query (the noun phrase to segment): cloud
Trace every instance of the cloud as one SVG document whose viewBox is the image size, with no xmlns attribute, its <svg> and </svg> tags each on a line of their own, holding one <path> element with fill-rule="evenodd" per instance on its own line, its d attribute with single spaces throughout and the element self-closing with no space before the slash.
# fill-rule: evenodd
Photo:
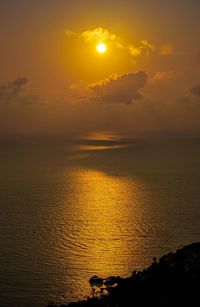
<svg viewBox="0 0 200 307">
<path fill-rule="evenodd" d="M 200 98 L 200 85 L 198 85 L 190 89 L 190 92 L 195 96 L 199 98 Z"/>
<path fill-rule="evenodd" d="M 85 41 L 86 42 L 94 43 L 110 41 L 115 42 L 120 40 L 116 35 L 109 32 L 108 30 L 101 27 L 99 27 L 92 30 L 90 30 L 84 31 L 81 35 Z"/>
<path fill-rule="evenodd" d="M 120 37 L 113 33 L 110 33 L 107 29 L 100 27 L 99 27 L 92 30 L 87 30 L 81 33 L 81 37 L 83 38 L 86 43 L 95 43 L 95 44 L 99 43 L 103 43 L 110 42 L 114 44 L 117 48 L 121 48 L 121 49 L 125 48 L 125 46 L 122 42 L 120 38 Z"/>
<path fill-rule="evenodd" d="M 141 55 L 149 56 L 155 49 L 155 46 L 154 46 L 147 41 L 149 40 L 142 40 L 141 43 L 141 45 L 137 47 L 134 45 L 130 45 L 129 48 L 129 52 L 131 56 L 136 57 L 140 56 Z"/>
<path fill-rule="evenodd" d="M 160 48 L 160 54 L 164 56 L 167 55 L 173 55 L 174 53 L 174 48 L 173 44 L 169 43 L 165 43 L 167 44 L 163 44 Z"/>
<path fill-rule="evenodd" d="M 77 36 L 77 33 L 70 30 L 71 29 L 66 29 L 65 31 L 65 35 L 68 36 Z"/>
<path fill-rule="evenodd" d="M 160 80 L 172 79 L 178 77 L 179 74 L 175 71 L 164 71 L 160 72 L 157 72 L 153 78 L 153 80 L 159 81 Z"/>
<path fill-rule="evenodd" d="M 135 100 L 142 98 L 140 91 L 147 83 L 147 74 L 143 71 L 138 71 L 140 72 L 124 74 L 119 76 L 117 75 L 113 75 L 106 79 L 99 82 L 95 84 L 90 85 L 89 88 L 92 94 L 91 100 L 96 102 L 109 103 L 120 103 L 131 104 Z"/>
<path fill-rule="evenodd" d="M 19 78 L 17 78 L 17 79 L 5 85 L 0 86 L 0 105 L 7 106 L 15 104 L 19 104 L 28 105 L 32 104 L 37 98 L 36 96 L 32 96 L 24 94 L 24 89 L 28 82 L 27 78 L 23 77 Z"/>
<path fill-rule="evenodd" d="M 81 32 L 83 33 L 74 32 L 68 29 L 65 30 L 65 34 L 70 37 L 75 36 L 81 38 L 87 43 L 92 43 L 107 42 L 111 42 L 115 43 L 117 47 L 122 48 L 124 47 L 122 43 L 120 38 L 115 34 L 114 33 L 110 33 L 107 29 L 100 27 L 90 30 L 89 28 L 88 30 Z"/>
<path fill-rule="evenodd" d="M 19 96 L 22 91 L 25 84 L 26 86 L 27 80 L 26 78 L 19 78 L 11 82 L 7 85 L 4 85 L 0 87 L 0 100 L 4 99 L 8 99 L 13 96 Z"/>
</svg>

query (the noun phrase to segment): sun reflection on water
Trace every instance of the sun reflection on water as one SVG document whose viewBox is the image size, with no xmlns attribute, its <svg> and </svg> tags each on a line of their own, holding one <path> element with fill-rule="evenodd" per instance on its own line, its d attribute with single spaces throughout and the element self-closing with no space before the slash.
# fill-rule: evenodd
<svg viewBox="0 0 200 307">
<path fill-rule="evenodd" d="M 59 194 L 57 211 L 59 207 L 59 213 L 56 214 L 60 220 L 55 222 L 56 242 L 54 240 L 54 258 L 57 259 L 56 267 L 60 272 L 66 296 L 73 300 L 84 298 L 90 294 L 89 279 L 95 275 L 105 278 L 112 275 L 117 276 L 126 276 L 130 275 L 133 269 L 140 268 L 148 263 L 150 258 L 147 250 L 144 246 L 149 246 L 149 242 L 148 233 L 152 232 L 151 213 L 149 205 L 148 187 L 139 178 L 131 176 L 116 176 L 110 173 L 95 169 L 76 165 L 76 167 L 72 167 L 67 169 L 66 177 L 63 173 L 64 180 Z"/>
<path fill-rule="evenodd" d="M 71 242 L 71 264 L 93 274 L 97 274 L 102 276 L 106 276 L 112 274 L 123 274 L 128 272 L 129 259 L 130 253 L 127 239 L 132 232 L 139 227 L 141 216 L 141 211 L 138 207 L 138 203 L 134 196 L 140 194 L 141 184 L 123 177 L 111 176 L 99 171 L 90 169 L 75 169 L 71 174 L 73 190 L 73 205 L 68 213 L 72 216 L 70 228 L 70 233 L 67 234 L 67 240 L 71 239 L 75 242 Z M 137 227 L 133 228 L 133 219 Z"/>
</svg>

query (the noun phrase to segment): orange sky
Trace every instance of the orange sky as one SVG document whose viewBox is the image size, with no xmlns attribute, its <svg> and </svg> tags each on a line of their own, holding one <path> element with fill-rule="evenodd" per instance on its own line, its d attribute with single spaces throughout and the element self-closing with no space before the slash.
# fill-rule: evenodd
<svg viewBox="0 0 200 307">
<path fill-rule="evenodd" d="M 200 5 L 198 1 L 171 0 L 165 3 L 156 0 L 148 1 L 142 0 L 135 4 L 131 1 L 102 1 L 98 3 L 91 1 L 41 1 L 20 1 L 4 0 L 0 2 L 0 39 L 1 43 L 0 54 L 0 118 L 1 122 L 0 135 L 25 134 L 69 134 L 82 131 L 109 130 L 126 133 L 137 136 L 144 133 L 159 132 L 190 132 L 199 133 L 200 129 L 199 117 L 200 113 L 200 30 L 199 13 Z M 100 55 L 96 50 L 97 43 L 105 43 L 107 47 L 106 53 Z"/>
</svg>

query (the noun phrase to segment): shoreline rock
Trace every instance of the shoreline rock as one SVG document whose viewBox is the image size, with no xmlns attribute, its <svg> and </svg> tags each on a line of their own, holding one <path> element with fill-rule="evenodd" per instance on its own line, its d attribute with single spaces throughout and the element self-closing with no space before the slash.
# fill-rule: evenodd
<svg viewBox="0 0 200 307">
<path fill-rule="evenodd" d="M 57 305 L 49 303 L 48 307 L 58 306 L 61 307 L 129 307 L 134 306 L 139 307 L 143 306 L 166 307 L 177 305 L 178 306 L 184 305 L 191 306 L 200 306 L 200 241 L 184 247 L 161 257 L 158 261 L 154 257 L 152 264 L 147 268 L 142 271 L 134 271 L 130 277 L 126 278 L 115 277 L 113 276 L 103 279 L 95 276 L 90 279 L 90 284 L 94 289 L 94 297 L 88 298 L 88 300 L 71 303 L 67 304 Z"/>
</svg>

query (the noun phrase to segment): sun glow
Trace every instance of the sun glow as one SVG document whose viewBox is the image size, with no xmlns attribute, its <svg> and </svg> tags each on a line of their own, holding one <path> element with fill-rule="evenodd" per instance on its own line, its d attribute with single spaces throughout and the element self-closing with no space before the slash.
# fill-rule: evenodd
<svg viewBox="0 0 200 307">
<path fill-rule="evenodd" d="M 97 45 L 96 48 L 99 53 L 105 53 L 107 49 L 106 45 L 103 43 L 101 43 Z"/>
</svg>

